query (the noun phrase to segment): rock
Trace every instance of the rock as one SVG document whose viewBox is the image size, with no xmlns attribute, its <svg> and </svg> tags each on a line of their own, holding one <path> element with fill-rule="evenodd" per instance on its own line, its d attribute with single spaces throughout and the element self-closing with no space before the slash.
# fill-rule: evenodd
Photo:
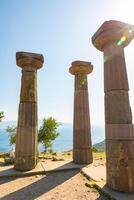
<svg viewBox="0 0 134 200">
<path fill-rule="evenodd" d="M 52 157 L 52 161 L 64 161 L 64 159 L 62 158 Z"/>
<path fill-rule="evenodd" d="M 4 158 L 5 165 L 6 164 L 14 164 L 14 158 L 11 157 L 8 157 Z"/>
<path fill-rule="evenodd" d="M 57 155 L 57 153 L 55 152 L 53 153 L 51 154 L 53 155 Z"/>
<path fill-rule="evenodd" d="M 11 158 L 15 159 L 15 154 L 14 150 L 11 150 L 9 154 L 9 158 Z"/>
</svg>

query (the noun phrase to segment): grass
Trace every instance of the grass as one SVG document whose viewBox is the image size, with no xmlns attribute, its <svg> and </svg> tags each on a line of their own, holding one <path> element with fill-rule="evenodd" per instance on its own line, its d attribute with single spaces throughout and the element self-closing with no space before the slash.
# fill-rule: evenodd
<svg viewBox="0 0 134 200">
<path fill-rule="evenodd" d="M 68 159 L 72 158 L 72 152 L 70 151 L 64 151 L 66 152 L 61 152 L 47 153 L 40 153 L 39 158 L 42 159 L 52 159 L 54 157 L 61 159 L 59 158 L 63 159 L 62 158 L 64 159 Z"/>
<path fill-rule="evenodd" d="M 68 151 L 61 152 L 47 153 L 40 153 L 39 155 L 39 159 L 42 160 L 52 160 L 54 156 L 55 157 L 58 159 L 64 159 L 62 160 L 70 159 L 68 160 L 72 159 L 72 150 Z M 94 159 L 98 159 L 102 160 L 100 159 L 105 159 L 106 157 L 106 156 L 105 152 L 93 152 L 93 157 Z M 4 157 L 9 157 L 4 155 L 6 154 L 1 154 L 0 157 L 0 165 L 3 165 L 4 163 Z"/>
<path fill-rule="evenodd" d="M 5 162 L 4 163 L 4 158 L 0 158 L 0 166 L 4 166 Z"/>
<path fill-rule="evenodd" d="M 65 158 L 65 159 L 68 158 L 72 158 L 72 151 L 63 151 L 65 152 L 61 152 L 47 153 L 42 153 L 38 156 L 42 159 L 52 159 L 52 157 Z M 93 152 L 93 157 L 96 158 L 101 159 L 105 159 L 106 157 L 106 153 L 104 152 Z"/>
<path fill-rule="evenodd" d="M 98 158 L 103 159 L 104 158 L 105 160 L 106 156 L 106 153 L 104 152 L 93 152 L 93 156 L 94 158 Z"/>
<path fill-rule="evenodd" d="M 95 190 L 100 194 L 100 198 L 101 197 L 105 200 L 116 200 L 116 199 L 112 197 L 109 193 L 105 192 L 101 187 L 99 187 L 95 181 L 91 179 L 86 179 L 89 181 L 87 182 L 86 182 L 85 186 Z"/>
</svg>

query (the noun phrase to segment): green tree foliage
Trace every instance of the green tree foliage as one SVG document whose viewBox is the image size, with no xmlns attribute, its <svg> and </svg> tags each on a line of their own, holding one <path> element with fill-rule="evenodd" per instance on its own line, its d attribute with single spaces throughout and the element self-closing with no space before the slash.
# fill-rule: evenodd
<svg viewBox="0 0 134 200">
<path fill-rule="evenodd" d="M 59 135 L 59 133 L 57 131 L 58 126 L 61 125 L 56 121 L 57 120 L 51 117 L 50 117 L 46 119 L 44 117 L 42 124 L 42 125 L 39 130 L 38 139 L 39 142 L 43 144 L 45 151 L 46 152 L 51 149 L 52 149 L 52 141 L 56 139 Z"/>
<path fill-rule="evenodd" d="M 59 133 L 57 131 L 58 126 L 61 125 L 56 121 L 57 120 L 51 117 L 50 117 L 46 119 L 44 117 L 42 125 L 40 128 L 38 132 L 38 142 L 43 144 L 44 148 L 45 148 L 45 152 L 53 150 L 52 149 L 52 141 L 56 139 L 59 135 Z M 17 128 L 16 127 L 8 126 L 6 129 L 6 130 L 9 134 L 9 139 L 10 145 L 11 145 L 15 144 L 16 140 L 16 132 Z"/>
<path fill-rule="evenodd" d="M 4 112 L 0 112 L 0 122 L 1 122 L 4 116 Z"/>
<path fill-rule="evenodd" d="M 92 151 L 96 153 L 97 152 L 99 151 L 93 146 L 92 149 Z"/>
<path fill-rule="evenodd" d="M 93 145 L 94 148 L 97 149 L 98 152 L 105 152 L 106 147 L 105 142 L 105 140 L 104 140 L 101 142 Z"/>
<path fill-rule="evenodd" d="M 11 145 L 15 144 L 16 140 L 16 130 L 17 128 L 16 127 L 8 126 L 6 129 L 6 130 L 9 134 L 9 141 L 10 145 Z"/>
</svg>

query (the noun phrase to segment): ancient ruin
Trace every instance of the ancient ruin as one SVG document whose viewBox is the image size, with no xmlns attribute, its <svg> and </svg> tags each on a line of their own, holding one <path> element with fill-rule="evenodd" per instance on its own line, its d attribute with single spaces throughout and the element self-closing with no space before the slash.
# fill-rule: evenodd
<svg viewBox="0 0 134 200">
<path fill-rule="evenodd" d="M 92 163 L 92 159 L 91 140 L 90 119 L 89 108 L 88 93 L 87 74 L 91 73 L 93 69 L 93 65 L 89 62 L 79 61 L 74 61 L 76 62 L 72 62 L 72 66 L 70 67 L 69 72 L 74 75 L 75 75 L 75 82 L 74 101 L 74 113 L 73 132 L 73 161 L 76 163 L 83 164 Z"/>
<path fill-rule="evenodd" d="M 92 42 L 96 48 L 104 53 L 104 79 L 105 101 L 105 123 L 106 145 L 106 153 L 107 161 L 106 165 L 107 169 L 107 183 L 109 187 L 116 190 L 126 192 L 134 192 L 134 152 L 133 154 L 134 146 L 134 134 L 132 120 L 132 115 L 129 100 L 128 92 L 129 88 L 127 74 L 124 52 L 124 48 L 130 43 L 133 37 L 133 31 L 134 27 L 128 24 L 123 23 L 118 21 L 105 21 L 102 25 L 94 35 L 92 38 Z"/>
<path fill-rule="evenodd" d="M 37 139 L 38 135 L 37 134 L 38 129 L 37 122 L 38 124 L 37 105 L 37 69 L 41 68 L 44 61 L 43 56 L 39 54 L 23 52 L 17 52 L 16 55 L 16 61 L 18 66 L 22 68 L 21 90 L 20 99 L 18 118 L 16 146 L 15 153 L 15 169 L 20 170 L 29 170 L 34 169 L 38 161 L 38 143 Z"/>
</svg>

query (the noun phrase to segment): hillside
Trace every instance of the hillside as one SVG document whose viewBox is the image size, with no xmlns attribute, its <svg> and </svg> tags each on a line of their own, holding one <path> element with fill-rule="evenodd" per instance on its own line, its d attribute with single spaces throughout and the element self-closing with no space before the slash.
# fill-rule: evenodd
<svg viewBox="0 0 134 200">
<path fill-rule="evenodd" d="M 92 146 L 96 148 L 98 152 L 105 152 L 105 140 L 101 141 L 103 142 L 97 143 L 94 145 Z"/>
</svg>

